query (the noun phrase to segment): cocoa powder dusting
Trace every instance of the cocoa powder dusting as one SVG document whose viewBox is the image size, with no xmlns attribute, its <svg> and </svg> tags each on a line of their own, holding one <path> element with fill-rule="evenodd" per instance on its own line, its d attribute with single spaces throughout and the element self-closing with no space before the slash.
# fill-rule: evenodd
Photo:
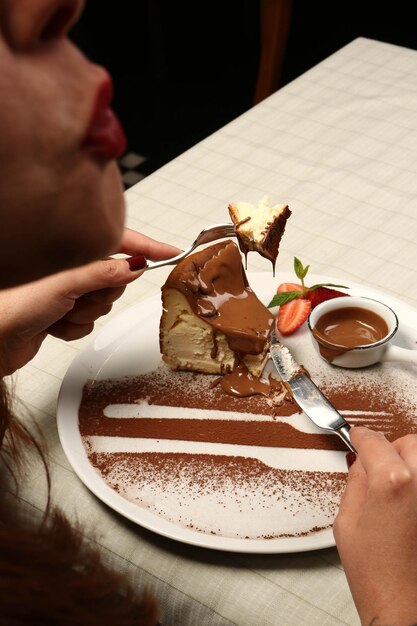
<svg viewBox="0 0 417 626">
<path fill-rule="evenodd" d="M 289 490 L 297 494 L 297 498 L 286 501 L 294 517 L 301 514 L 306 504 L 314 497 L 318 506 L 327 510 L 330 523 L 337 511 L 337 503 L 344 488 L 346 477 L 343 473 L 306 472 L 275 469 L 267 466 L 256 459 L 229 456 L 195 455 L 175 453 L 160 454 L 156 453 L 92 453 L 88 456 L 91 462 L 115 490 L 169 520 L 174 521 L 190 528 L 215 535 L 239 536 L 239 532 L 234 532 L 233 519 L 226 532 L 215 523 L 207 529 L 205 517 L 195 513 L 190 517 L 190 502 L 214 500 L 213 505 L 221 509 L 226 507 L 227 494 L 231 485 L 236 485 L 236 497 L 233 503 L 235 509 L 248 515 L 255 505 L 266 512 L 287 495 Z M 282 532 L 278 529 L 274 532 L 245 534 L 246 539 L 270 539 L 293 536 L 292 532 Z M 324 529 L 312 524 L 299 532 L 296 536 L 303 536 Z M 174 492 L 178 502 L 178 510 L 170 510 L 165 503 Z M 134 498 L 129 492 L 129 485 L 134 485 Z"/>
<path fill-rule="evenodd" d="M 240 446 L 250 446 L 258 449 L 277 448 L 276 457 L 279 461 L 280 447 L 302 450 L 345 451 L 343 443 L 337 436 L 302 432 L 290 424 L 300 409 L 279 387 L 269 396 L 234 397 L 224 392 L 216 377 L 187 372 L 174 372 L 164 365 L 153 372 L 139 376 L 114 380 L 92 381 L 85 385 L 79 412 L 79 426 L 91 463 L 107 483 L 124 497 L 171 521 L 204 533 L 253 538 L 273 538 L 287 536 L 305 536 L 332 525 L 345 482 L 345 473 L 330 471 L 308 471 L 270 467 L 256 458 L 240 455 Z M 378 375 L 368 375 L 366 386 L 350 378 L 346 385 L 330 379 L 320 386 L 332 403 L 352 425 L 362 424 L 383 432 L 391 440 L 417 430 L 415 407 L 401 392 L 381 381 Z M 139 452 L 115 452 L 95 447 L 95 442 L 104 436 L 113 440 L 135 439 L 146 447 L 146 441 L 188 442 L 190 453 L 151 450 Z M 236 455 L 209 454 L 193 451 L 193 446 L 235 444 Z M 123 416 L 123 407 L 117 417 L 105 415 L 108 405 L 137 407 L 138 417 Z M 258 415 L 258 420 L 246 418 L 245 414 Z M 217 411 L 216 418 L 210 419 L 210 411 Z M 199 411 L 199 419 L 189 409 Z"/>
</svg>

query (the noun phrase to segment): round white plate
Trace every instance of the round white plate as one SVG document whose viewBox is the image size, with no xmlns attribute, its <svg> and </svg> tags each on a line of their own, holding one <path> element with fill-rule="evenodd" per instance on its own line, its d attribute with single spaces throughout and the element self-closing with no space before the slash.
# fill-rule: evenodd
<svg viewBox="0 0 417 626">
<path fill-rule="evenodd" d="M 84 386 L 87 381 L 138 375 L 155 370 L 161 362 L 159 350 L 159 323 L 161 312 L 161 299 L 159 294 L 131 307 L 112 319 L 76 357 L 66 373 L 61 388 L 58 402 L 57 417 L 59 437 L 65 453 L 75 472 L 84 484 L 101 500 L 114 510 L 136 523 L 154 532 L 185 543 L 220 550 L 250 553 L 281 553 L 313 550 L 334 546 L 334 540 L 331 528 L 307 536 L 281 537 L 270 539 L 245 539 L 206 534 L 171 522 L 121 496 L 106 483 L 89 461 L 78 427 L 78 412 Z M 411 348 L 415 347 L 417 322 L 417 314 L 412 308 L 393 297 L 372 289 L 347 281 L 351 293 L 379 299 L 395 309 L 400 321 L 400 329 L 396 341 L 400 345 Z M 280 282 L 294 282 L 294 274 L 281 273 L 274 278 L 268 273 L 248 273 L 249 283 L 260 299 L 267 305 Z M 286 342 L 298 360 L 303 360 L 299 352 L 304 341 L 310 343 L 307 328 L 298 330 L 296 345 L 291 337 Z M 345 453 L 332 452 L 333 471 L 345 471 Z M 309 284 L 324 282 L 338 283 L 342 281 L 312 274 L 309 278 Z M 279 519 L 277 519 L 277 532 L 279 532 Z M 322 453 L 329 455 L 329 450 Z"/>
</svg>

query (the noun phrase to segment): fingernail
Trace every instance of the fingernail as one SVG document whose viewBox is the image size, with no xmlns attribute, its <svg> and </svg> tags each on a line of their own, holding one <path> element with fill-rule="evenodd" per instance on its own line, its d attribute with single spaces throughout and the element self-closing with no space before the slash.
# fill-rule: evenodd
<svg viewBox="0 0 417 626">
<path fill-rule="evenodd" d="M 146 257 L 142 254 L 137 254 L 137 255 L 130 257 L 126 259 L 129 265 L 131 271 L 137 271 L 146 267 L 147 263 Z"/>
<path fill-rule="evenodd" d="M 346 461 L 348 469 L 349 469 L 356 459 L 357 458 L 355 453 L 351 451 L 346 454 Z"/>
</svg>

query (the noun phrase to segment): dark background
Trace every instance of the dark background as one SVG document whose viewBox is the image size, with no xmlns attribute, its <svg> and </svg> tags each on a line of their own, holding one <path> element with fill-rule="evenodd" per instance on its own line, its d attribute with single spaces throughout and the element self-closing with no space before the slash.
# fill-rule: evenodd
<svg viewBox="0 0 417 626">
<path fill-rule="evenodd" d="M 72 33 L 73 40 L 95 61 L 106 66 L 113 76 L 115 87 L 114 107 L 127 131 L 129 150 L 147 156 L 141 167 L 145 175 L 154 170 L 252 106 L 260 52 L 260 0 L 215 0 L 207 1 L 121 0 L 107 4 L 100 0 L 87 0 L 84 14 Z M 290 27 L 280 85 L 286 84 L 358 36 L 362 36 L 417 49 L 417 22 L 414 17 L 413 1 L 379 2 L 293 0 Z"/>
</svg>

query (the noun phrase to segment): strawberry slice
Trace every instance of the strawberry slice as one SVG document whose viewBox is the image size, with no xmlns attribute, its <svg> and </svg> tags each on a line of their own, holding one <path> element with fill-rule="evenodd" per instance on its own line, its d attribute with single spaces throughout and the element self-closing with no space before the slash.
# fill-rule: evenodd
<svg viewBox="0 0 417 626">
<path fill-rule="evenodd" d="M 311 310 L 311 303 L 309 299 L 298 298 L 280 306 L 279 308 L 277 320 L 277 325 L 279 332 L 283 335 L 289 335 L 296 331 L 307 319 Z"/>
<path fill-rule="evenodd" d="M 299 291 L 300 295 L 295 295 L 291 301 L 285 304 L 281 304 L 279 308 L 277 320 L 277 325 L 279 332 L 283 335 L 287 335 L 292 333 L 304 323 L 308 316 L 311 309 L 311 304 L 309 301 L 302 298 L 303 287 L 301 284 L 291 283 L 281 283 L 277 289 L 277 293 L 281 294 L 285 292 L 290 292 L 294 294 Z"/>
<path fill-rule="evenodd" d="M 340 297 L 344 297 L 350 295 L 340 291 L 323 286 L 320 286 L 308 292 L 306 296 L 311 303 L 311 308 L 313 309 L 319 304 L 325 301 L 335 298 Z"/>
</svg>

